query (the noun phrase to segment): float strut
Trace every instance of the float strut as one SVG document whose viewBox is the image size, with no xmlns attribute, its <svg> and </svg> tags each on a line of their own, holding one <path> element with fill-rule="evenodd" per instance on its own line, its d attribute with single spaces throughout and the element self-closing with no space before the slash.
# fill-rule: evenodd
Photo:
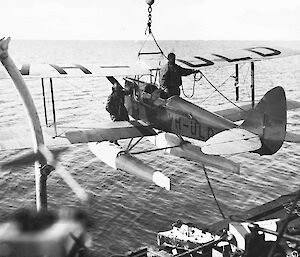
<svg viewBox="0 0 300 257">
<path fill-rule="evenodd" d="M 236 97 L 236 101 L 240 100 L 239 99 L 239 73 L 238 64 L 235 64 L 235 87 Z"/>
<path fill-rule="evenodd" d="M 251 62 L 251 96 L 252 104 L 252 108 L 254 108 L 255 102 L 255 90 L 254 75 L 254 62 Z"/>
</svg>

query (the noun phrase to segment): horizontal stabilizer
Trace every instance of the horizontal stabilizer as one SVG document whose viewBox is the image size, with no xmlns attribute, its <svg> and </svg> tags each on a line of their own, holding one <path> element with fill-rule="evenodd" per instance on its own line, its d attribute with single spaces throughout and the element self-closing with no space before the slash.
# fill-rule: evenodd
<svg viewBox="0 0 300 257">
<path fill-rule="evenodd" d="M 240 106 L 240 108 L 231 108 L 220 110 L 213 113 L 215 113 L 225 118 L 234 122 L 238 121 L 243 120 L 248 116 L 249 112 L 252 108 L 252 104 L 248 104 Z M 286 101 L 287 105 L 287 110 L 292 110 L 300 108 L 300 102 L 293 100 L 288 100 Z"/>
<path fill-rule="evenodd" d="M 261 147 L 261 142 L 259 136 L 256 135 L 244 129 L 236 128 L 232 128 L 234 129 L 227 130 L 219 133 L 212 137 L 207 140 L 202 148 L 201 147 L 202 152 L 206 154 L 217 155 L 236 154 L 246 152 L 257 150 Z"/>
<path fill-rule="evenodd" d="M 82 143 L 94 142 L 109 141 L 138 137 L 148 136 L 152 135 L 156 135 L 156 132 L 148 125 L 141 121 L 115 121 L 117 122 L 112 122 L 100 123 L 101 127 L 92 129 L 80 129 L 82 130 L 69 131 L 65 133 L 66 138 L 73 144 Z"/>
</svg>

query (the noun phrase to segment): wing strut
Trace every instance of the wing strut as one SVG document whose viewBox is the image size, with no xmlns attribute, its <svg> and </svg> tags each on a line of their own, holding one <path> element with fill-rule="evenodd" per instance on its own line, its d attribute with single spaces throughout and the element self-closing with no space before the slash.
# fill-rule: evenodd
<svg viewBox="0 0 300 257">
<path fill-rule="evenodd" d="M 255 104 L 255 88 L 254 71 L 254 62 L 251 62 L 251 86 L 250 84 L 251 90 L 251 95 L 252 109 L 254 108 Z M 239 65 L 237 64 L 235 64 L 235 77 L 234 75 L 235 81 L 234 86 L 235 84 L 236 101 L 240 100 L 239 99 Z"/>
<path fill-rule="evenodd" d="M 48 115 L 47 104 L 47 100 L 46 102 L 47 97 L 45 87 L 44 78 L 41 78 L 41 82 L 43 98 L 44 113 L 45 119 L 45 123 L 47 127 L 49 127 L 53 126 L 54 130 L 54 136 L 56 137 L 58 136 L 57 131 L 56 117 L 55 102 L 54 94 L 53 83 L 52 78 L 49 78 L 50 86 L 51 107 L 52 109 L 52 122 L 49 122 L 50 118 Z"/>
</svg>

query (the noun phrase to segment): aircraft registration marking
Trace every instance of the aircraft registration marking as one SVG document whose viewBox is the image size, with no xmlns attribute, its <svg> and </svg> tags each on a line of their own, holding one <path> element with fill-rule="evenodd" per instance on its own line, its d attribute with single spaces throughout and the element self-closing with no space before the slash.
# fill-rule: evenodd
<svg viewBox="0 0 300 257">
<path fill-rule="evenodd" d="M 250 62 L 259 59 L 269 58 L 274 56 L 281 55 L 281 51 L 278 50 L 273 48 L 267 47 L 252 47 L 254 48 L 250 48 L 242 49 L 245 51 L 241 53 L 238 53 L 242 55 L 240 56 L 231 56 L 231 54 L 228 54 L 228 55 L 212 53 L 213 58 L 207 57 L 206 58 L 199 56 L 194 56 L 194 59 L 190 60 L 190 61 L 179 59 L 176 60 L 190 67 L 194 68 L 198 68 L 210 66 L 214 65 L 219 62 L 225 62 L 230 63 L 246 61 Z M 217 57 L 219 58 L 214 58 Z M 198 61 L 200 60 L 201 62 Z"/>
<path fill-rule="evenodd" d="M 171 121 L 172 130 L 175 134 L 176 132 L 184 136 L 186 136 L 205 141 L 206 140 L 215 134 L 214 128 L 200 124 L 199 122 L 194 119 L 190 119 L 182 117 L 169 115 L 169 118 Z"/>
<path fill-rule="evenodd" d="M 19 70 L 23 76 L 53 77 L 76 76 L 108 76 L 107 74 L 121 75 L 132 74 L 134 69 L 136 73 L 143 72 L 140 74 L 146 74 L 145 70 L 142 72 L 139 67 L 124 65 L 97 65 L 89 64 L 85 65 L 75 64 L 64 65 L 52 64 L 22 64 Z M 282 57 L 294 54 L 296 52 L 289 50 L 280 50 L 273 48 L 261 46 L 263 47 L 253 47 L 220 54 L 218 53 L 213 53 L 209 55 L 195 56 L 190 59 L 177 59 L 177 61 L 191 68 L 198 68 L 229 63 L 240 62 L 246 61 L 249 62 L 282 56 Z"/>
</svg>

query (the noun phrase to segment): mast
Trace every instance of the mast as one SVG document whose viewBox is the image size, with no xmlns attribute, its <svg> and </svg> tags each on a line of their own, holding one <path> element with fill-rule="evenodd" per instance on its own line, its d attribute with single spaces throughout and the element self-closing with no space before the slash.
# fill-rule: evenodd
<svg viewBox="0 0 300 257">
<path fill-rule="evenodd" d="M 22 76 L 19 71 L 14 62 L 11 58 L 8 53 L 8 45 L 10 41 L 9 37 L 6 39 L 0 39 L 0 58 L 1 62 L 9 74 L 12 79 L 17 90 L 23 102 L 27 115 L 31 130 L 33 142 L 33 149 L 35 154 L 38 154 L 39 148 L 44 145 L 44 140 L 40 121 L 38 116 L 37 111 L 30 93 Z M 47 164 L 46 160 L 35 161 L 35 172 L 36 194 L 36 206 L 38 211 L 47 209 L 47 177 L 52 170 Z"/>
</svg>

